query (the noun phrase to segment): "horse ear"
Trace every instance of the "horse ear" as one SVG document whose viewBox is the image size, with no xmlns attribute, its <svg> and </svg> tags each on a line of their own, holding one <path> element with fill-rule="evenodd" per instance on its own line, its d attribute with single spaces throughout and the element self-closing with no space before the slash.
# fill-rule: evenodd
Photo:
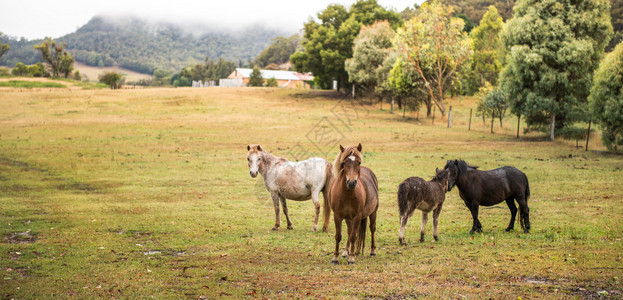
<svg viewBox="0 0 623 300">
<path fill-rule="evenodd" d="M 436 173 L 439 173 L 439 169 L 437 167 L 436 169 Z"/>
<path fill-rule="evenodd" d="M 247 149 L 249 152 L 250 148 L 250 145 L 247 145 Z"/>
<path fill-rule="evenodd" d="M 360 153 L 362 150 L 362 146 L 360 142 L 357 147 L 357 149 Z"/>
<path fill-rule="evenodd" d="M 257 146 L 258 151 L 263 151 L 263 150 L 259 144 Z"/>
<path fill-rule="evenodd" d="M 344 148 L 340 143 L 340 151 L 343 152 L 344 152 L 345 149 Z"/>
</svg>

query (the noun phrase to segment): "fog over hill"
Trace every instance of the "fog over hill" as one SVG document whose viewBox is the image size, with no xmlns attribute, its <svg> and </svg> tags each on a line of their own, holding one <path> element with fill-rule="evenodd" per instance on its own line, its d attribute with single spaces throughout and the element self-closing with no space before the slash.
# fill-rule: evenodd
<svg viewBox="0 0 623 300">
<path fill-rule="evenodd" d="M 257 24 L 240 28 L 228 29 L 221 26 L 198 22 L 174 23 L 167 21 L 154 21 L 132 16 L 104 16 L 100 15 L 93 18 L 74 32 L 56 39 L 67 44 L 66 48 L 77 61 L 93 66 L 110 66 L 115 65 L 139 72 L 151 74 L 155 69 L 162 69 L 177 71 L 189 64 L 203 61 L 207 56 L 211 59 L 221 58 L 243 64 L 254 58 L 269 44 L 271 39 L 278 36 L 288 36 L 294 33 Z M 29 64 L 41 61 L 40 53 L 35 52 L 33 46 L 43 40 L 27 40 L 3 36 L 3 42 L 8 42 L 12 48 L 0 60 L 0 65 L 13 66 L 18 62 Z"/>
</svg>

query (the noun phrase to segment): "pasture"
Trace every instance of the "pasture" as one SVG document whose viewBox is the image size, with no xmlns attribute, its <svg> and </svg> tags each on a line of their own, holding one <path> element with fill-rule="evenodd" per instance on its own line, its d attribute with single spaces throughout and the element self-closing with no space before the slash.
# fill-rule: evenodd
<svg viewBox="0 0 623 300">
<path fill-rule="evenodd" d="M 453 98 L 453 128 L 446 128 L 445 120 L 414 119 L 415 114 L 388 114 L 387 106 L 353 104 L 325 92 L 259 88 L 175 89 L 109 90 L 1 90 L 0 95 L 0 298 L 218 298 L 370 298 L 374 299 L 433 298 L 558 298 L 623 297 L 623 188 L 623 156 L 575 148 L 575 142 L 549 142 L 534 133 L 515 140 L 516 120 L 508 119 L 503 130 L 496 121 L 496 134 L 490 134 L 488 125 L 475 117 L 471 132 L 466 129 L 470 109 L 477 107 L 474 98 Z M 261 177 L 250 178 L 246 160 L 247 144 L 257 143 L 271 153 L 291 159 L 320 156 L 332 162 L 339 150 L 339 144 L 351 146 L 362 143 L 363 164 L 378 176 L 380 205 L 378 210 L 375 257 L 369 257 L 369 236 L 364 253 L 354 264 L 331 265 L 335 230 L 332 222 L 328 233 L 312 232 L 313 208 L 311 201 L 287 202 L 294 229 L 273 231 L 274 209 Z M 527 174 L 530 181 L 530 234 L 523 234 L 518 223 L 511 233 L 504 232 L 511 214 L 505 204 L 479 210 L 484 233 L 468 235 L 473 220 L 455 188 L 447 195 L 439 221 L 439 242 L 432 242 L 432 222 L 427 226 L 425 243 L 419 243 L 420 211 L 411 218 L 406 231 L 407 246 L 398 245 L 399 217 L 396 196 L 398 184 L 410 175 L 430 179 L 450 159 L 460 158 L 485 170 L 511 164 Z M 604 149 L 594 136 L 589 149 Z"/>
</svg>

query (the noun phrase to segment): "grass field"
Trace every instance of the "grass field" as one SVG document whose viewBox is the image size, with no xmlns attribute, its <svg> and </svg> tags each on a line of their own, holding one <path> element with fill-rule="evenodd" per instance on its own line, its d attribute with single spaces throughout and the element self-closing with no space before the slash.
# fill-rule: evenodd
<svg viewBox="0 0 623 300">
<path fill-rule="evenodd" d="M 576 149 L 574 141 L 547 142 L 542 136 L 534 133 L 515 140 L 516 120 L 508 119 L 503 130 L 496 122 L 495 134 L 489 134 L 489 125 L 475 120 L 468 132 L 469 109 L 476 107 L 474 98 L 453 99 L 453 127 L 446 128 L 445 120 L 415 119 L 415 114 L 388 114 L 387 104 L 381 112 L 379 106 L 353 104 L 327 93 L 264 88 L 180 89 L 23 91 L 2 90 L 0 101 L 0 297 L 8 299 L 75 298 L 243 298 L 370 298 L 374 299 L 435 298 L 560 298 L 623 297 L 623 218 L 622 198 L 623 157 L 602 152 Z M 332 161 L 340 145 L 352 145 L 362 142 L 365 165 L 374 170 L 379 180 L 380 204 L 377 223 L 377 257 L 359 256 L 355 265 L 331 265 L 335 231 L 332 224 L 329 233 L 311 232 L 313 213 L 312 202 L 287 202 L 295 229 L 271 231 L 275 214 L 261 178 L 250 178 L 245 158 L 247 144 L 259 143 L 269 152 L 292 159 L 318 155 Z M 420 216 L 416 211 L 407 230 L 407 247 L 398 245 L 397 185 L 408 176 L 430 177 L 450 159 L 461 158 L 484 169 L 513 164 L 528 175 L 532 195 L 529 202 L 532 233 L 504 232 L 510 216 L 505 204 L 480 211 L 484 232 L 470 237 L 471 217 L 455 189 L 447 195 L 439 226 L 440 242 L 433 242 L 429 221 L 425 243 L 418 243 Z M 597 138 L 593 137 L 589 149 L 604 150 Z"/>
</svg>

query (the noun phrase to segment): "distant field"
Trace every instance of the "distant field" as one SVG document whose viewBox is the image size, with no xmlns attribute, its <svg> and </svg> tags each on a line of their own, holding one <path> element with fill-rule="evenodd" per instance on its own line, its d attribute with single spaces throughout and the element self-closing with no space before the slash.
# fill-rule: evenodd
<svg viewBox="0 0 623 300">
<path fill-rule="evenodd" d="M 607 154 L 596 136 L 590 142 L 590 151 L 575 148 L 575 141 L 548 142 L 544 135 L 532 133 L 515 140 L 516 119 L 508 118 L 503 129 L 495 121 L 495 134 L 489 133 L 490 123 L 475 119 L 468 132 L 469 109 L 477 107 L 475 98 L 453 98 L 453 127 L 437 114 L 435 122 L 413 113 L 388 114 L 388 105 L 359 105 L 326 92 L 260 88 L 158 88 L 135 90 L 1 90 L 0 101 L 0 299 L 88 298 L 252 298 L 285 299 L 297 298 L 438 299 L 486 298 L 503 299 L 623 297 L 623 204 L 623 156 Z M 313 203 L 287 201 L 294 229 L 273 231 L 274 210 L 261 178 L 250 178 L 246 158 L 246 144 L 259 143 L 269 152 L 292 159 L 318 155 L 332 161 L 341 145 L 352 145 L 363 143 L 363 164 L 371 168 L 378 176 L 380 200 L 377 223 L 377 257 L 359 256 L 355 265 L 331 264 L 335 230 L 331 221 L 330 233 L 312 233 Z M 470 237 L 471 216 L 455 189 L 448 194 L 439 222 L 439 242 L 432 242 L 431 220 L 428 225 L 425 243 L 417 243 L 421 213 L 415 212 L 407 229 L 407 247 L 398 246 L 397 184 L 409 176 L 431 177 L 447 160 L 460 158 L 485 170 L 511 164 L 526 173 L 530 181 L 531 234 L 522 234 L 518 222 L 514 232 L 505 232 L 510 212 L 505 204 L 479 210 L 484 232 Z M 370 253 L 367 239 L 365 253 Z"/>
<path fill-rule="evenodd" d="M 97 81 L 99 74 L 110 71 L 114 71 L 123 74 L 126 78 L 126 82 L 131 81 L 137 81 L 141 79 L 148 79 L 152 77 L 151 75 L 144 74 L 118 67 L 95 67 L 76 62 L 74 66 L 76 70 L 79 70 L 81 75 L 87 75 L 90 81 Z"/>
<path fill-rule="evenodd" d="M 7 81 L 0 81 L 0 87 L 24 88 L 66 88 L 67 86 L 63 84 L 57 82 L 45 81 L 37 81 L 15 80 L 9 80 Z"/>
</svg>

